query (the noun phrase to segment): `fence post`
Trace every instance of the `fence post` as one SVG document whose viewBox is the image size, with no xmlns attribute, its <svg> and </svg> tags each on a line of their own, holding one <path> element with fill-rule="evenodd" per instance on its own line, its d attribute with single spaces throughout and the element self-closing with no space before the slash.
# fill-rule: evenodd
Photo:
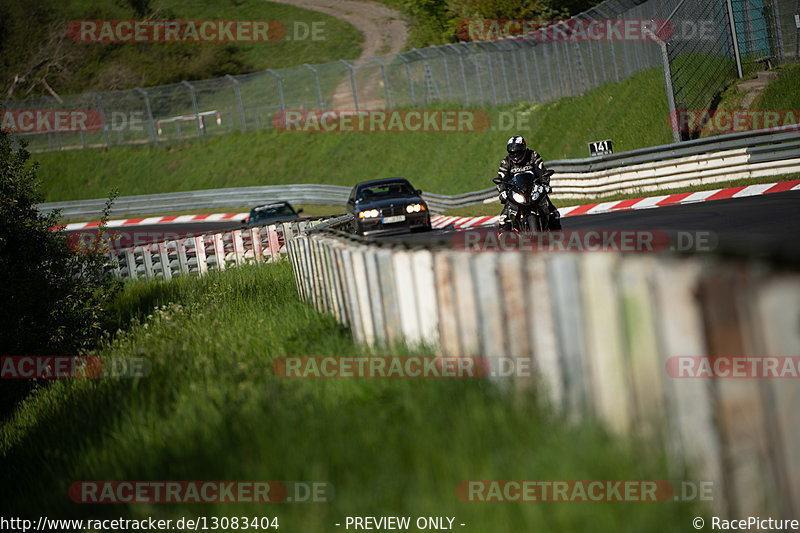
<svg viewBox="0 0 800 533">
<path fill-rule="evenodd" d="M 546 100 L 543 99 L 542 102 L 549 101 L 553 99 L 553 95 L 554 91 L 553 89 L 552 74 L 550 68 L 546 64 L 546 68 L 548 80 L 548 86 L 549 90 L 548 95 L 548 99 Z M 533 57 L 534 61 L 534 69 L 537 71 L 541 70 L 536 67 L 541 62 L 537 58 L 537 51 L 540 45 L 533 45 L 531 48 L 531 53 Z M 537 76 L 539 83 L 540 92 L 544 93 L 543 83 L 541 76 Z"/>
<path fill-rule="evenodd" d="M 372 60 L 373 59 L 380 65 L 382 78 L 383 79 L 385 94 L 386 92 L 387 109 L 391 109 L 391 103 L 389 87 L 388 81 L 385 70 L 385 65 L 382 60 L 375 56 L 371 56 Z"/>
<path fill-rule="evenodd" d="M 532 87 L 530 79 L 530 74 L 528 64 L 525 58 L 524 50 L 527 45 L 522 41 L 516 39 L 512 41 L 516 47 L 515 51 L 519 52 L 520 60 L 523 66 L 525 73 L 526 84 L 527 88 L 527 92 L 529 101 L 533 102 L 533 96 Z M 515 65 L 516 63 L 516 57 L 514 56 Z M 521 89 L 518 86 L 518 88 L 521 93 Z"/>
<path fill-rule="evenodd" d="M 665 88 L 670 116 L 670 120 L 673 136 L 673 141 L 677 143 L 681 141 L 678 117 L 676 111 L 676 106 L 673 89 L 671 67 L 669 61 L 667 43 L 660 39 L 657 41 L 661 51 L 665 84 Z"/>
<path fill-rule="evenodd" d="M 412 48 L 412 51 L 421 57 L 423 62 L 423 69 L 425 73 L 423 77 L 424 91 L 423 95 L 424 97 L 424 104 L 427 105 L 428 103 L 428 96 L 431 91 L 430 87 L 428 85 L 428 81 L 427 74 L 429 70 L 425 56 L 417 48 Z"/>
<path fill-rule="evenodd" d="M 266 71 L 273 75 L 276 79 L 277 83 L 277 87 L 281 111 L 284 112 L 285 110 L 285 105 L 283 92 L 282 85 L 282 79 L 280 75 L 276 71 L 272 69 L 267 69 Z"/>
<path fill-rule="evenodd" d="M 738 38 L 735 25 L 735 20 L 733 12 L 731 0 L 726 0 L 726 6 L 729 18 L 730 28 L 737 70 L 738 79 L 743 77 L 740 53 L 738 42 Z"/>
<path fill-rule="evenodd" d="M 395 55 L 400 58 L 405 64 L 405 68 L 409 85 L 411 100 L 412 98 L 412 104 L 416 106 L 416 101 L 413 84 L 410 71 L 409 62 L 400 52 Z"/>
<path fill-rule="evenodd" d="M 467 43 L 462 44 L 469 50 L 472 55 L 472 57 L 476 75 L 475 77 L 478 83 L 480 103 L 483 104 L 484 99 L 482 86 L 481 79 L 479 72 L 479 66 L 478 66 L 476 46 L 474 46 L 471 49 Z"/>
<path fill-rule="evenodd" d="M 629 56 L 628 45 L 629 43 L 626 41 L 621 41 L 620 43 L 622 47 L 623 51 L 625 69 L 624 74 L 624 79 L 628 79 L 632 74 L 632 70 L 630 65 L 631 61 Z"/>
<path fill-rule="evenodd" d="M 561 59 L 558 52 L 558 42 L 551 42 L 550 44 L 552 48 L 555 59 L 555 63 L 557 74 L 558 79 L 559 99 L 565 96 L 563 85 L 563 76 L 561 68 Z"/>
<path fill-rule="evenodd" d="M 568 92 L 567 96 L 575 96 L 580 93 L 576 90 L 576 84 L 575 79 L 573 73 L 573 64 L 568 44 L 564 41 L 561 41 L 562 46 L 567 68 L 567 72 L 569 77 L 569 85 Z"/>
<path fill-rule="evenodd" d="M 800 57 L 800 24 L 797 23 L 797 18 L 795 18 L 794 43 L 794 60 L 797 61 Z M 800 17 L 800 0 L 797 0 L 797 11 L 795 11 L 795 17 Z"/>
<path fill-rule="evenodd" d="M 614 71 L 614 78 L 617 83 L 620 81 L 617 66 L 615 48 L 614 49 L 615 41 L 610 39 L 609 44 L 609 48 L 611 55 L 611 61 L 612 67 Z"/>
<path fill-rule="evenodd" d="M 110 145 L 110 141 L 108 131 L 108 127 L 103 106 L 102 102 L 102 98 L 100 94 L 93 91 L 89 93 L 96 98 L 98 104 L 98 108 L 101 115 L 103 121 L 103 125 L 102 125 L 106 147 L 108 148 Z"/>
<path fill-rule="evenodd" d="M 57 143 L 58 149 L 60 152 L 62 149 L 62 145 L 61 140 L 60 133 L 58 129 L 54 127 L 53 129 Z M 55 116 L 55 101 L 51 98 L 47 96 L 42 97 L 49 102 L 54 118 Z"/>
<path fill-rule="evenodd" d="M 193 110 L 195 115 L 197 132 L 198 132 L 198 138 L 204 134 L 204 129 L 201 124 L 201 120 L 197 103 L 196 98 L 195 92 L 193 86 L 189 82 L 184 80 L 180 83 L 185 86 L 189 89 L 190 93 Z"/>
<path fill-rule="evenodd" d="M 352 91 L 353 95 L 353 99 L 355 107 L 355 111 L 358 112 L 359 110 L 357 95 L 356 81 L 355 80 L 353 67 L 351 63 L 341 58 L 340 62 L 344 64 L 349 70 Z"/>
<path fill-rule="evenodd" d="M 500 60 L 501 70 L 501 75 L 503 80 L 504 90 L 506 98 L 506 103 L 510 103 L 510 94 L 508 86 L 508 79 L 507 72 L 505 66 L 505 61 L 503 56 L 505 51 L 500 47 L 500 43 L 496 42 L 490 43 L 494 46 L 495 50 L 500 50 L 496 53 Z M 518 91 L 519 93 L 519 85 L 518 74 L 515 69 L 516 82 Z"/>
<path fill-rule="evenodd" d="M 241 125 L 241 129 L 243 133 L 246 132 L 246 121 L 242 98 L 239 86 L 239 81 L 235 78 L 229 74 L 224 77 L 230 80 L 233 84 L 239 110 Z"/>
<path fill-rule="evenodd" d="M 487 49 L 483 46 L 486 44 L 482 42 L 478 42 L 477 46 L 484 50 L 484 54 L 486 58 L 492 93 L 492 99 L 493 105 L 497 106 L 497 98 L 494 80 L 492 66 L 491 58 Z M 480 78 L 480 74 L 476 72 L 477 77 Z M 477 60 L 476 62 L 476 71 L 477 69 Z"/>
<path fill-rule="evenodd" d="M 442 51 L 440 45 L 433 48 L 442 56 L 442 60 L 444 68 L 446 83 L 448 94 L 448 101 L 452 101 L 452 96 L 450 80 L 448 67 L 447 65 L 446 54 Z"/>
<path fill-rule="evenodd" d="M 304 63 L 303 66 L 311 70 L 314 75 L 318 106 L 319 111 L 322 112 L 323 108 L 321 92 L 319 81 L 318 73 L 316 69 L 307 63 Z"/>
<path fill-rule="evenodd" d="M 463 85 L 463 87 L 465 100 L 464 105 L 469 105 L 469 96 L 467 84 L 463 59 L 460 49 L 451 43 L 445 44 L 454 50 L 458 55 L 458 57 Z"/>
<path fill-rule="evenodd" d="M 158 142 L 153 117 L 148 95 L 146 91 L 141 88 L 137 87 L 133 89 L 143 95 L 145 101 L 146 111 L 148 116 L 150 131 L 150 135 L 154 146 L 157 146 Z"/>
</svg>

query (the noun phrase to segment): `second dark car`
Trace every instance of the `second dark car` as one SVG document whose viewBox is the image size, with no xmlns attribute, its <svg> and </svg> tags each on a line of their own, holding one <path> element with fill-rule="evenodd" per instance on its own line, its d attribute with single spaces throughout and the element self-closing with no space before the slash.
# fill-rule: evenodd
<svg viewBox="0 0 800 533">
<path fill-rule="evenodd" d="M 302 213 L 302 209 L 295 211 L 289 202 L 282 201 L 259 205 L 251 209 L 250 215 L 242 221 L 250 226 L 261 225 L 276 221 L 299 218 L 299 213 Z"/>
<path fill-rule="evenodd" d="M 431 230 L 430 216 L 426 202 L 421 198 L 421 191 L 416 189 L 404 178 L 387 178 L 362 182 L 353 187 L 347 205 L 347 212 L 354 215 L 352 226 L 354 232 L 361 235 L 383 234 Z"/>
</svg>

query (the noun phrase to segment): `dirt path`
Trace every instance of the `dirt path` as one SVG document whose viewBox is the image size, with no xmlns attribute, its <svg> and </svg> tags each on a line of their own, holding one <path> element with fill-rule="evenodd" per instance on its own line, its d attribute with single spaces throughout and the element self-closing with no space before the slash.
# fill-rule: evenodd
<svg viewBox="0 0 800 533">
<path fill-rule="evenodd" d="M 381 56 L 401 51 L 405 45 L 408 37 L 408 29 L 405 21 L 400 13 L 376 2 L 356 0 L 269 0 L 324 13 L 338 18 L 352 25 L 364 35 L 363 49 L 359 59 L 355 60 L 356 67 L 369 61 L 370 56 Z M 359 109 L 373 109 L 385 107 L 385 101 L 379 93 L 382 81 L 376 72 L 368 75 L 358 75 Z M 354 105 L 349 77 L 345 77 L 337 86 L 329 104 L 332 109 L 353 109 Z"/>
<path fill-rule="evenodd" d="M 407 41 L 408 33 L 406 24 L 401 14 L 396 11 L 376 2 L 355 0 L 269 0 L 274 2 L 287 4 L 324 13 L 338 18 L 352 25 L 364 34 L 365 39 L 361 58 L 368 58 L 373 55 L 382 55 L 399 52 Z"/>
</svg>

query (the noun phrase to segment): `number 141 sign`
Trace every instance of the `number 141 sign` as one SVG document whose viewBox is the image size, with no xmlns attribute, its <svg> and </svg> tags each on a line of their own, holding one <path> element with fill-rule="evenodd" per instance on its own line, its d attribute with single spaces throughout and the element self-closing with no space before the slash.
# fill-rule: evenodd
<svg viewBox="0 0 800 533">
<path fill-rule="evenodd" d="M 595 156 L 607 155 L 613 153 L 612 144 L 612 140 L 606 140 L 593 142 L 588 143 L 590 152 L 590 156 L 594 157 Z"/>
</svg>

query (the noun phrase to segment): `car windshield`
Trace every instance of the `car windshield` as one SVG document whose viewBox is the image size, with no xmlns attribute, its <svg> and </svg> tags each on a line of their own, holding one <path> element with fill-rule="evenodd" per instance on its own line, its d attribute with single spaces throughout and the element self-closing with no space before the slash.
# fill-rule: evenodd
<svg viewBox="0 0 800 533">
<path fill-rule="evenodd" d="M 295 213 L 291 206 L 284 204 L 273 204 L 271 205 L 263 206 L 254 208 L 251 213 L 251 220 L 256 221 L 271 218 L 275 218 L 290 217 L 295 215 Z"/>
<path fill-rule="evenodd" d="M 393 182 L 361 187 L 357 192 L 356 202 L 367 201 L 374 199 L 408 195 L 415 195 L 416 192 L 408 182 Z"/>
</svg>

